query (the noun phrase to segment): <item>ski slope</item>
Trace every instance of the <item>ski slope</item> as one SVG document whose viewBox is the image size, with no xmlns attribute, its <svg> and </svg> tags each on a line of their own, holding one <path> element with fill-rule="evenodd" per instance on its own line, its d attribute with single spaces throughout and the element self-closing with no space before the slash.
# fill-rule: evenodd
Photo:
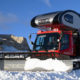
<svg viewBox="0 0 80 80">
<path fill-rule="evenodd" d="M 14 72 L 4 71 L 0 71 L 0 80 L 80 80 L 80 70 L 74 70 L 71 72 L 66 73 L 68 72 L 16 72 L 18 71 Z"/>
</svg>

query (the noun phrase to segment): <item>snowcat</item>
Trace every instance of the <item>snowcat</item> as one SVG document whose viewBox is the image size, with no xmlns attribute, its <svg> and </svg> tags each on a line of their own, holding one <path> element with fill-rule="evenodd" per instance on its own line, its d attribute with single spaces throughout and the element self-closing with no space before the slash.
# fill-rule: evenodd
<svg viewBox="0 0 80 80">
<path fill-rule="evenodd" d="M 31 25 L 33 28 L 37 28 L 40 30 L 37 33 L 37 38 L 36 36 L 35 42 L 31 42 L 33 46 L 33 50 L 29 50 L 28 52 L 12 52 L 14 53 L 8 52 L 2 52 L 0 58 L 5 64 L 2 64 L 8 67 L 3 69 L 8 70 L 13 69 L 19 70 L 17 69 L 28 70 L 45 70 L 68 71 L 74 69 L 79 69 L 80 67 L 80 46 L 79 48 L 80 42 L 80 34 L 79 30 L 80 24 L 80 15 L 76 12 L 72 10 L 67 10 L 65 11 L 60 11 L 46 14 L 40 15 L 39 15 L 35 17 L 31 20 Z M 14 67 L 10 69 L 11 65 L 6 64 L 7 61 L 10 61 L 9 64 L 11 64 L 11 61 L 12 59 L 12 64 L 15 64 L 16 67 L 18 65 L 19 66 L 14 69 Z M 18 60 L 19 63 L 17 64 L 17 60 Z M 31 35 L 28 37 L 31 38 Z M 21 62 L 22 60 L 23 62 L 23 63 Z M 8 58 L 7 56 L 8 54 Z M 17 58 L 16 56 L 17 54 Z M 8 60 L 6 61 L 4 60 Z"/>
</svg>

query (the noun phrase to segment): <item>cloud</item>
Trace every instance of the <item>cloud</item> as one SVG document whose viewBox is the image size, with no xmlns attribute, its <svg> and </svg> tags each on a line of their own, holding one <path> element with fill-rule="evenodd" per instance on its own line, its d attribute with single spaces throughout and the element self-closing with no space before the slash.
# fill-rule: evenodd
<svg viewBox="0 0 80 80">
<path fill-rule="evenodd" d="M 0 12 L 0 24 L 11 23 L 17 22 L 18 20 L 17 16 L 11 13 L 3 14 L 5 13 Z"/>
<path fill-rule="evenodd" d="M 43 0 L 45 4 L 49 7 L 51 7 L 51 3 L 50 0 Z"/>
</svg>

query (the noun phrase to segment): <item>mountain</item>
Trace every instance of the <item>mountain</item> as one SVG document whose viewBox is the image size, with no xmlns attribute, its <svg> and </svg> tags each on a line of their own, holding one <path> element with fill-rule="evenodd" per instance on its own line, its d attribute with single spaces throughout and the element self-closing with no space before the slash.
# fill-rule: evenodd
<svg viewBox="0 0 80 80">
<path fill-rule="evenodd" d="M 27 50 L 28 52 L 29 48 L 26 38 L 22 37 L 18 37 L 13 35 L 4 35 L 0 34 L 0 51 L 10 51 L 15 50 L 13 51 L 20 50 Z"/>
</svg>

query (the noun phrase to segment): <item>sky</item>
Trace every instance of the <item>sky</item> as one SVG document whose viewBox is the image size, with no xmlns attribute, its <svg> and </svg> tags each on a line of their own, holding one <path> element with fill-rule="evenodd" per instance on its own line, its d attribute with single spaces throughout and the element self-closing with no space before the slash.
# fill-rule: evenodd
<svg viewBox="0 0 80 80">
<path fill-rule="evenodd" d="M 80 13 L 80 0 L 0 0 L 0 34 L 12 34 L 18 36 L 22 36 L 26 38 L 27 38 L 29 44 L 29 40 L 28 37 L 29 33 L 37 33 L 38 29 L 34 28 L 31 27 L 30 22 L 33 17 L 37 15 L 51 12 L 66 10 L 73 10 L 79 13 Z"/>
</svg>

